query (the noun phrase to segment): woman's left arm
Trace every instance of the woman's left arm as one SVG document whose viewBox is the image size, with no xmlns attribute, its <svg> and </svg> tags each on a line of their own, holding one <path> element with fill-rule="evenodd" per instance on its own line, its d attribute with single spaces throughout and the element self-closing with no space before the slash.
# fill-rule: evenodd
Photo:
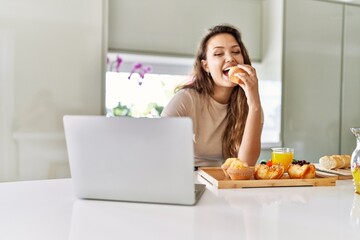
<svg viewBox="0 0 360 240">
<path fill-rule="evenodd" d="M 258 87 L 258 80 L 255 69 L 251 66 L 247 65 L 239 65 L 239 67 L 245 70 L 248 74 L 247 73 L 237 75 L 244 83 L 239 85 L 242 87 L 245 92 L 249 109 L 242 140 L 239 150 L 238 154 L 238 158 L 242 159 L 252 166 L 255 165 L 259 157 L 261 149 L 261 135 L 263 126 L 262 119 L 262 110 Z"/>
</svg>

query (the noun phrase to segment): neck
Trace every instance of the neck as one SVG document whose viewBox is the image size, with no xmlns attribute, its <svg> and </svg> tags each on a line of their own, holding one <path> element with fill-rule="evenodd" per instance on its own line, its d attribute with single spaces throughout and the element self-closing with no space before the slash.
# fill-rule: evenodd
<svg viewBox="0 0 360 240">
<path fill-rule="evenodd" d="M 213 99 L 218 102 L 222 104 L 227 104 L 229 101 L 231 93 L 233 89 L 234 88 L 224 87 L 215 86 L 214 89 L 214 94 L 212 96 Z"/>
</svg>

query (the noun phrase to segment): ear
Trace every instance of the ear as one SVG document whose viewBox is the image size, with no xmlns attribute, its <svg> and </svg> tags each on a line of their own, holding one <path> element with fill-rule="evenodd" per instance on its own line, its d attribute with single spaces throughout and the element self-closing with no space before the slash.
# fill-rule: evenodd
<svg viewBox="0 0 360 240">
<path fill-rule="evenodd" d="M 208 64 L 206 60 L 201 60 L 201 64 L 204 71 L 208 73 L 210 72 L 209 69 Z"/>
</svg>

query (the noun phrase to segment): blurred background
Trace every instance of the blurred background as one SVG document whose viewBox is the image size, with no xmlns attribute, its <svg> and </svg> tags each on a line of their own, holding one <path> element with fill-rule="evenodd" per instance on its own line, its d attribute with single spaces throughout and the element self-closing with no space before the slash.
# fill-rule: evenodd
<svg viewBox="0 0 360 240">
<path fill-rule="evenodd" d="M 194 54 L 200 40 L 206 29 L 220 23 L 229 23 L 238 27 L 242 34 L 253 64 L 257 69 L 265 121 L 260 160 L 270 158 L 270 148 L 277 146 L 294 147 L 296 158 L 316 162 L 322 155 L 351 154 L 357 142 L 348 128 L 360 125 L 360 0 L 202 0 L 192 1 L 166 0 L 49 0 L 0 0 L 0 181 L 14 181 L 71 177 L 69 167 L 62 121 L 62 117 L 66 114 L 157 117 L 172 96 L 174 87 L 179 83 L 185 81 L 192 68 Z"/>
</svg>

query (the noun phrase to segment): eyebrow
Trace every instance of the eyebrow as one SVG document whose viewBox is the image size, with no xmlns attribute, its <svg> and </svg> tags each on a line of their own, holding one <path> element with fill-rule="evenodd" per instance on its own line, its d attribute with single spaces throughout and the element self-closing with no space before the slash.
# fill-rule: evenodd
<svg viewBox="0 0 360 240">
<path fill-rule="evenodd" d="M 212 48 L 214 49 L 212 50 L 219 49 L 223 49 L 226 47 L 220 46 L 216 46 Z M 240 47 L 238 44 L 236 45 L 231 46 L 231 48 L 236 48 L 236 47 L 240 48 Z"/>
</svg>

